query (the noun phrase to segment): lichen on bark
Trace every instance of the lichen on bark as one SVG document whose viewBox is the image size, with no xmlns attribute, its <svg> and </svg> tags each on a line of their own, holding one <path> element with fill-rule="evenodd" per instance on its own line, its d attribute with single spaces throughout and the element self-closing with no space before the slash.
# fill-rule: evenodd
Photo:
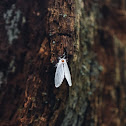
<svg viewBox="0 0 126 126">
<path fill-rule="evenodd" d="M 66 126 L 68 125 L 75 126 L 79 126 L 86 125 L 84 126 L 94 125 L 95 120 L 93 111 L 91 107 L 91 98 L 93 95 L 96 88 L 96 83 L 98 83 L 98 81 L 99 75 L 102 69 L 100 68 L 102 68 L 96 59 L 96 56 L 94 51 L 93 50 L 94 41 L 94 37 L 97 26 L 96 21 L 97 15 L 97 11 L 93 11 L 97 9 L 97 4 L 94 4 L 91 9 L 88 15 L 86 12 L 84 6 L 84 2 L 82 1 L 76 1 L 76 22 L 75 26 L 76 32 L 76 41 L 75 43 L 76 47 L 76 51 L 73 58 L 73 61 L 71 61 L 71 69 L 73 85 L 70 89 L 69 95 L 69 99 L 67 103 L 65 113 L 65 117 L 63 121 L 62 126 Z M 90 119 L 88 121 L 88 119 L 89 114 L 90 115 Z"/>
</svg>

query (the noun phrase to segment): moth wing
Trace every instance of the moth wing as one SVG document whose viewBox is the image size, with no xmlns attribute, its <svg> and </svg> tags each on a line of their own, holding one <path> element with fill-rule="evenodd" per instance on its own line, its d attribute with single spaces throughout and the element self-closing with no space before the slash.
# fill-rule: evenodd
<svg viewBox="0 0 126 126">
<path fill-rule="evenodd" d="M 71 85 L 72 87 L 71 77 L 70 72 L 66 61 L 64 64 L 64 69 L 65 77 L 70 87 Z"/>
<path fill-rule="evenodd" d="M 55 86 L 56 88 L 60 86 L 62 83 L 64 78 L 64 74 L 63 63 L 58 63 L 57 66 L 55 76 Z"/>
</svg>

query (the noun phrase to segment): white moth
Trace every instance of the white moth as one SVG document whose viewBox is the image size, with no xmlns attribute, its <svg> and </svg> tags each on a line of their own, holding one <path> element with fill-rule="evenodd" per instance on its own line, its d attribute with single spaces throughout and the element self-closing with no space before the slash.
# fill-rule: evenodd
<svg viewBox="0 0 126 126">
<path fill-rule="evenodd" d="M 65 77 L 68 83 L 70 87 L 71 85 L 72 87 L 71 77 L 69 69 L 67 64 L 66 59 L 62 58 L 61 58 L 57 64 L 57 66 L 55 74 L 55 86 L 56 88 L 60 86 L 62 83 L 64 79 Z"/>
</svg>

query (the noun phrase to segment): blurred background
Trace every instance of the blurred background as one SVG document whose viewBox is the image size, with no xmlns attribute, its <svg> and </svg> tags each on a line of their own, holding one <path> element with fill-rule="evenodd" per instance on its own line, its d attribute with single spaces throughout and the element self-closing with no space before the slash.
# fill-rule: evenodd
<svg viewBox="0 0 126 126">
<path fill-rule="evenodd" d="M 1 0 L 0 3 L 0 77 L 0 126 L 126 126 L 126 0 L 49 0 Z M 62 57 L 65 53 L 72 79 L 72 87 L 69 87 L 65 79 L 62 84 L 59 88 L 55 87 L 54 81 L 56 66 L 59 57 Z"/>
</svg>

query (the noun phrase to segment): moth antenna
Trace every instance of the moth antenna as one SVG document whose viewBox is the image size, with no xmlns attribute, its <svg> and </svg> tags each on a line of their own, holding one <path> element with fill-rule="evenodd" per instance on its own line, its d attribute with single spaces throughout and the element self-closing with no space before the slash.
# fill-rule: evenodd
<svg viewBox="0 0 126 126">
<path fill-rule="evenodd" d="M 58 57 L 58 60 L 62 59 L 60 58 L 62 57 Z"/>
<path fill-rule="evenodd" d="M 63 54 L 63 57 L 65 60 L 66 56 L 65 51 Z"/>
<path fill-rule="evenodd" d="M 58 66 L 58 62 L 57 64 L 53 67 L 57 67 Z"/>
</svg>

